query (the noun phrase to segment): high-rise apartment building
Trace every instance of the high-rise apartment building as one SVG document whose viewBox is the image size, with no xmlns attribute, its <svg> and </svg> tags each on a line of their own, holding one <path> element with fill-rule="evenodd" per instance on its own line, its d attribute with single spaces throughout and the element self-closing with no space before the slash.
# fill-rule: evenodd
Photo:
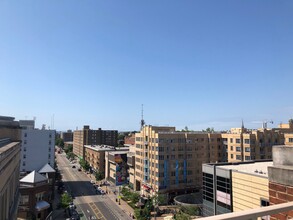
<svg viewBox="0 0 293 220">
<path fill-rule="evenodd" d="M 79 157 L 82 158 L 84 157 L 84 145 L 104 145 L 117 146 L 118 131 L 116 130 L 103 130 L 100 128 L 97 130 L 93 130 L 88 126 L 84 126 L 82 130 L 78 130 L 74 131 L 73 138 L 73 153 Z"/>
<path fill-rule="evenodd" d="M 15 121 L 13 117 L 8 117 L 0 116 L 0 220 L 7 220 L 16 219 L 19 200 L 19 178 L 20 156 L 20 130 L 19 123 Z"/>
<path fill-rule="evenodd" d="M 220 133 L 188 132 L 177 132 L 174 127 L 158 127 L 148 125 L 150 126 L 144 126 L 139 133 L 136 133 L 135 148 L 135 182 L 134 186 L 135 190 L 141 190 L 142 195 L 148 195 L 157 192 L 169 194 L 170 197 L 178 193 L 187 192 L 191 192 L 201 187 L 202 183 L 202 163 L 222 161 L 227 153 L 223 150 L 223 146 Z"/>
<path fill-rule="evenodd" d="M 67 130 L 67 132 L 61 132 L 60 136 L 61 138 L 61 140 L 62 138 L 64 142 L 72 142 L 73 140 L 73 132 L 71 130 Z"/>
</svg>

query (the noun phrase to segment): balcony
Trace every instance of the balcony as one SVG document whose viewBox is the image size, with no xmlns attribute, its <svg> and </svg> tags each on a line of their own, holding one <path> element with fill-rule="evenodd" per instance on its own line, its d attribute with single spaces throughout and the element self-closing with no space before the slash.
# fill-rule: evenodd
<svg viewBox="0 0 293 220">
<path fill-rule="evenodd" d="M 255 220 L 259 218 L 257 217 L 261 217 L 268 216 L 281 213 L 284 215 L 284 219 L 291 219 L 293 218 L 288 218 L 285 216 L 286 212 L 292 211 L 293 209 L 293 202 L 289 202 L 287 203 L 283 203 L 281 204 L 264 207 L 237 212 L 207 217 L 200 218 L 198 219 L 207 220 Z"/>
</svg>

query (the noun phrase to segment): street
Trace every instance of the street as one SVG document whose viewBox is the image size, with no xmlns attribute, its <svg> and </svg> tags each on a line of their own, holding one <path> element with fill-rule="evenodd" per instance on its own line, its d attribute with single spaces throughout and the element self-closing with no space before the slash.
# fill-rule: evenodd
<svg viewBox="0 0 293 220">
<path fill-rule="evenodd" d="M 82 219 L 91 220 L 89 219 L 112 220 L 123 220 L 123 219 L 127 220 L 131 219 L 127 213 L 120 209 L 119 205 L 111 200 L 108 194 L 102 195 L 97 194 L 93 184 L 90 183 L 90 178 L 83 172 L 77 170 L 77 167 L 72 169 L 72 166 L 64 153 L 62 154 L 56 154 L 57 164 L 58 162 L 58 167 L 62 176 L 62 179 L 69 194 L 73 196 L 74 200 L 73 201 L 76 206 L 79 213 L 83 213 Z"/>
</svg>

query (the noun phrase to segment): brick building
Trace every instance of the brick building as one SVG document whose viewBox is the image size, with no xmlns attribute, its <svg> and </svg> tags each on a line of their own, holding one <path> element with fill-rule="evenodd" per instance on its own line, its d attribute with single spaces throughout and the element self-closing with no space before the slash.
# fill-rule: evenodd
<svg viewBox="0 0 293 220">
<path fill-rule="evenodd" d="M 289 202 L 293 201 L 293 159 L 292 161 L 293 155 L 293 150 L 292 146 L 282 146 L 273 146 L 273 159 L 274 165 L 268 168 L 269 180 L 269 199 L 270 205 L 272 205 Z M 293 211 L 285 212 L 277 214 L 271 216 L 270 220 L 283 220 L 293 218 Z"/>
</svg>

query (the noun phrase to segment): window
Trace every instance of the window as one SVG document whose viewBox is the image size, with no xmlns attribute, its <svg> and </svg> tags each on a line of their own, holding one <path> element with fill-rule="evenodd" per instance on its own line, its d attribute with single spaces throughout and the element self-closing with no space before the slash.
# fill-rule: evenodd
<svg viewBox="0 0 293 220">
<path fill-rule="evenodd" d="M 293 138 L 289 138 L 289 142 L 292 143 L 293 142 Z M 276 140 L 275 142 L 277 142 Z"/>
<path fill-rule="evenodd" d="M 51 140 L 49 140 L 49 145 L 51 145 Z"/>
<path fill-rule="evenodd" d="M 234 156 L 233 154 L 229 155 L 231 156 L 231 160 L 232 158 L 233 160 Z"/>
<path fill-rule="evenodd" d="M 236 143 L 241 143 L 240 139 L 236 139 Z"/>
<path fill-rule="evenodd" d="M 21 195 L 20 201 L 20 205 L 24 205 L 28 204 L 29 200 L 29 196 L 27 195 Z"/>
<path fill-rule="evenodd" d="M 236 150 L 237 152 L 241 152 L 241 147 L 238 146 L 237 148 L 236 146 Z"/>
<path fill-rule="evenodd" d="M 23 151 L 26 152 L 26 147 L 25 148 L 24 146 Z"/>
<path fill-rule="evenodd" d="M 250 144 L 250 139 L 244 139 L 244 143 L 246 144 Z"/>
<path fill-rule="evenodd" d="M 245 147 L 245 152 L 250 152 L 250 147 Z"/>
<path fill-rule="evenodd" d="M 28 141 L 24 140 L 24 144 L 27 144 L 27 142 Z"/>
<path fill-rule="evenodd" d="M 249 156 L 245 156 L 245 160 L 251 160 L 251 157 Z"/>
<path fill-rule="evenodd" d="M 44 194 L 44 192 L 40 192 L 42 193 L 37 193 L 36 196 L 36 201 L 39 201 L 43 200 Z"/>
<path fill-rule="evenodd" d="M 233 146 L 230 146 L 230 150 L 233 151 Z"/>
<path fill-rule="evenodd" d="M 49 138 L 52 138 L 52 134 L 49 134 Z"/>
<path fill-rule="evenodd" d="M 26 134 L 25 132 L 24 137 L 27 137 L 27 133 Z"/>
<path fill-rule="evenodd" d="M 241 160 L 241 155 L 236 155 L 236 159 L 239 160 Z"/>
<path fill-rule="evenodd" d="M 230 143 L 233 143 L 233 138 L 230 138 Z"/>
<path fill-rule="evenodd" d="M 25 153 L 23 156 L 24 160 L 26 157 Z"/>
</svg>

